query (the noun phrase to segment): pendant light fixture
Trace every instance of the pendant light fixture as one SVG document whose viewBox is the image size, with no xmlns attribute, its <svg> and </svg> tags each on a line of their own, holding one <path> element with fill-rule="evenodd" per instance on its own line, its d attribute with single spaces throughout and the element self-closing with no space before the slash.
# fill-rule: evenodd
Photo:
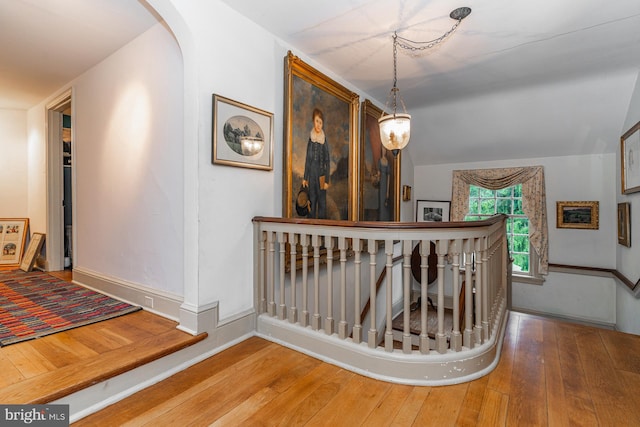
<svg viewBox="0 0 640 427">
<path fill-rule="evenodd" d="M 461 7 L 451 12 L 449 17 L 457 21 L 452 28 L 444 34 L 436 39 L 425 42 L 417 42 L 406 39 L 399 36 L 394 31 L 393 40 L 393 86 L 390 91 L 387 106 L 392 112 L 388 114 L 384 112 L 378 121 L 379 125 L 381 140 L 384 147 L 389 150 L 396 156 L 408 143 L 410 138 L 411 116 L 406 112 L 406 108 L 399 94 L 399 89 L 397 86 L 397 47 L 412 51 L 421 51 L 434 47 L 455 31 L 461 21 L 471 13 L 471 9 L 467 7 Z M 403 112 L 398 113 L 397 109 L 399 100 Z"/>
</svg>

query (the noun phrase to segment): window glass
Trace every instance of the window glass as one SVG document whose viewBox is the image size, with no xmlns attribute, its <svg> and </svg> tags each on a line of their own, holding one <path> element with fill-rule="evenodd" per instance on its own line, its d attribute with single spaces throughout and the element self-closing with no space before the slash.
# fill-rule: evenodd
<svg viewBox="0 0 640 427">
<path fill-rule="evenodd" d="M 464 221 L 471 221 L 485 219 L 497 213 L 505 214 L 509 217 L 507 223 L 507 236 L 510 254 L 513 260 L 513 272 L 518 273 L 530 274 L 530 267 L 529 221 L 522 211 L 522 184 L 497 190 L 492 190 L 470 185 L 469 211 Z"/>
</svg>

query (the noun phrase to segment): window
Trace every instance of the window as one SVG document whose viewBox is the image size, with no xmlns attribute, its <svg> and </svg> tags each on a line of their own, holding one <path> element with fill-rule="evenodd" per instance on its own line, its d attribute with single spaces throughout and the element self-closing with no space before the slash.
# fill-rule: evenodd
<svg viewBox="0 0 640 427">
<path fill-rule="evenodd" d="M 481 218 L 494 213 L 506 213 L 510 211 L 510 224 L 509 231 L 512 237 L 509 243 L 509 249 L 519 255 L 525 255 L 528 249 L 528 271 L 522 271 L 523 265 L 522 256 L 516 261 L 520 264 L 511 266 L 519 282 L 537 284 L 542 284 L 548 271 L 548 242 L 544 172 L 542 165 L 529 167 L 463 170 L 453 170 L 452 187 L 451 221 L 463 221 L 467 216 Z M 522 221 L 525 217 L 527 221 L 526 226 L 528 230 L 528 247 L 524 238 L 518 237 L 525 227 Z M 471 186 L 476 186 L 475 197 L 471 197 Z M 469 205 L 471 201 L 475 203 L 471 212 Z"/>
<path fill-rule="evenodd" d="M 522 208 L 522 183 L 512 186 L 497 190 L 491 190 L 470 184 L 469 203 L 469 211 L 463 220 L 468 221 L 485 219 L 496 214 L 504 214 L 508 216 L 507 227 L 507 236 L 510 255 L 513 260 L 512 270 L 514 274 L 525 275 L 532 275 L 531 266 L 533 265 L 531 258 L 532 253 L 529 238 L 529 221 Z"/>
</svg>

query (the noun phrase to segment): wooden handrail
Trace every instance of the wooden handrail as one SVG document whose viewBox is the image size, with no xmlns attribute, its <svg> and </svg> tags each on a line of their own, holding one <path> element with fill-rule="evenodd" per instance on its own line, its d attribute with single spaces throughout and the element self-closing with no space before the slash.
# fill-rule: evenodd
<svg viewBox="0 0 640 427">
<path fill-rule="evenodd" d="M 634 283 L 622 273 L 616 269 L 605 268 L 599 267 L 591 267 L 574 265 L 564 264 L 549 263 L 549 267 L 558 268 L 571 269 L 583 271 L 588 272 L 598 272 L 610 274 L 612 275 L 625 285 L 632 291 L 639 289 L 640 283 L 640 279 Z"/>
<path fill-rule="evenodd" d="M 469 221 L 443 222 L 396 222 L 374 221 L 356 221 L 334 220 L 296 218 L 270 217 L 257 216 L 252 219 L 253 222 L 314 225 L 319 225 L 337 227 L 351 227 L 375 229 L 394 229 L 398 230 L 417 229 L 461 228 L 474 228 L 485 227 L 494 224 L 503 220 L 504 214 L 497 214 L 489 218 L 483 220 Z"/>
</svg>

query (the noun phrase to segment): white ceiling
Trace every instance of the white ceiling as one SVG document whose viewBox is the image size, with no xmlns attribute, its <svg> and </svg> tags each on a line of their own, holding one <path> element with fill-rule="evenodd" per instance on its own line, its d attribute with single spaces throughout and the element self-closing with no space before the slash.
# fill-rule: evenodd
<svg viewBox="0 0 640 427">
<path fill-rule="evenodd" d="M 0 87 L 0 108 L 11 109 L 29 109 L 96 64 L 159 21 L 137 0 L 0 0 Z"/>
<path fill-rule="evenodd" d="M 438 37 L 453 25 L 448 13 L 457 7 L 468 6 L 473 10 L 453 35 L 436 48 L 414 55 L 398 50 L 398 87 L 407 109 L 413 116 L 411 141 L 407 149 L 414 165 L 466 162 L 615 152 L 640 65 L 640 0 L 464 0 L 457 2 L 446 0 L 326 0 L 313 2 L 294 0 L 222 0 L 230 6 L 290 44 L 299 52 L 364 92 L 382 105 L 387 101 L 393 75 L 392 35 L 395 30 L 400 36 L 416 41 L 427 41 Z"/>
<path fill-rule="evenodd" d="M 416 41 L 432 40 L 447 31 L 454 23 L 448 13 L 460 6 L 471 6 L 472 12 L 449 39 L 434 49 L 411 56 L 406 51 L 398 50 L 398 86 L 408 108 L 517 87 L 532 85 L 624 68 L 640 66 L 640 0 L 543 0 L 539 1 L 491 0 L 346 0 L 301 1 L 297 0 L 223 0 L 231 7 L 291 44 L 309 57 L 377 99 L 385 102 L 392 83 L 392 35 L 395 30 L 400 36 Z"/>
<path fill-rule="evenodd" d="M 414 114 L 414 134 L 428 132 L 419 126 L 441 124 L 439 129 L 430 128 L 428 144 L 413 136 L 410 148 L 414 164 L 483 160 L 479 145 L 493 143 L 493 160 L 498 149 L 504 158 L 544 156 L 614 151 L 617 142 L 610 137 L 619 134 L 630 96 L 640 64 L 640 0 L 482 0 L 465 0 L 457 4 L 447 0 L 323 0 L 314 2 L 295 0 L 222 0 L 231 7 L 293 46 L 293 52 L 310 59 L 383 105 L 392 84 L 392 33 L 397 30 L 399 35 L 419 42 L 434 39 L 451 27 L 450 11 L 460 6 L 472 7 L 472 12 L 450 38 L 436 48 L 414 55 L 398 51 L 398 87 L 409 112 Z M 0 0 L 0 63 L 0 108 L 30 108 L 157 22 L 152 13 L 136 0 Z M 512 105 L 501 106 L 504 120 L 496 130 L 485 126 L 478 136 L 477 125 L 496 120 L 497 108 L 484 108 L 478 100 L 504 93 Z M 540 120 L 543 111 L 546 123 L 535 123 L 535 130 L 549 129 L 535 144 L 518 146 L 512 135 L 528 131 L 527 116 Z M 449 119 L 460 110 L 459 105 L 471 106 L 464 116 L 453 122 Z M 578 132 L 592 135 L 593 144 L 585 140 Z M 622 75 L 619 80 L 599 76 Z M 607 107 L 599 111 L 593 107 L 600 104 Z M 533 99 L 523 104 L 522 95 Z M 459 142 L 456 147 L 450 147 L 453 139 Z M 603 86 L 596 92 L 593 84 Z"/>
</svg>

